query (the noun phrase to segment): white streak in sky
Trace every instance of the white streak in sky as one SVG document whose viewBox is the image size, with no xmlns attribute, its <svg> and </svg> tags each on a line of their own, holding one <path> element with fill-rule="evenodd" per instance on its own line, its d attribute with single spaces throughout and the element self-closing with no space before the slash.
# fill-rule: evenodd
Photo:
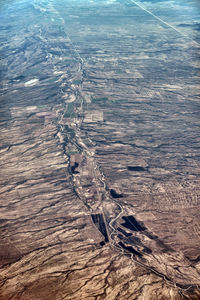
<svg viewBox="0 0 200 300">
<path fill-rule="evenodd" d="M 179 30 L 175 27 L 167 22 L 166 22 L 159 17 L 154 14 L 150 11 L 148 10 L 139 3 L 134 1 L 135 0 L 129 0 L 137 6 L 141 8 L 141 9 L 145 11 L 149 14 L 151 15 L 162 23 L 173 29 L 175 31 L 181 35 L 191 40 L 191 41 L 199 46 L 200 46 L 200 43 L 199 43 L 191 38 L 187 35 L 181 31 Z"/>
</svg>

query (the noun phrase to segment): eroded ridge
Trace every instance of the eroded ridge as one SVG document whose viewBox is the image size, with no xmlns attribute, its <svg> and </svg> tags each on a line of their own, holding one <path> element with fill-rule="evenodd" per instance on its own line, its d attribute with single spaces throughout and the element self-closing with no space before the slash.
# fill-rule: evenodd
<svg viewBox="0 0 200 300">
<path fill-rule="evenodd" d="M 95 224 L 103 236 L 103 238 L 99 245 L 104 246 L 108 241 L 111 247 L 121 253 L 130 257 L 133 261 L 162 278 L 170 286 L 177 286 L 177 290 L 181 293 L 195 288 L 198 283 L 199 271 L 193 266 L 189 262 L 181 253 L 177 258 L 177 253 L 151 233 L 132 216 L 125 216 L 122 202 L 118 199 L 123 198 L 123 194 L 117 192 L 113 189 L 107 186 L 105 175 L 99 165 L 95 156 L 95 143 L 89 138 L 87 133 L 82 126 L 85 122 L 89 122 L 94 123 L 103 121 L 103 116 L 96 111 L 87 111 L 87 102 L 83 89 L 84 82 L 87 78 L 86 74 L 88 73 L 87 64 L 80 56 L 74 45 L 70 42 L 78 57 L 80 66 L 77 83 L 74 95 L 69 96 L 73 101 L 74 105 L 73 109 L 74 117 L 64 118 L 65 113 L 61 117 L 61 124 L 67 122 L 66 131 L 61 125 L 61 135 L 65 143 L 63 143 L 64 150 L 70 162 L 69 167 L 72 177 L 73 186 L 78 196 L 90 211 L 93 223 Z M 134 166 L 128 166 L 129 171 L 143 172 L 148 171 L 148 167 Z M 174 268 L 175 261 L 180 263 L 180 267 L 183 263 L 188 266 L 180 271 L 179 267 Z M 66 107 L 66 111 L 69 111 L 71 106 L 71 100 Z M 125 232 L 122 227 L 129 228 L 129 233 Z M 123 219 L 126 223 L 119 223 Z M 192 284 L 186 284 L 186 277 L 188 282 Z M 188 269 L 189 265 L 194 269 Z M 102 98 L 97 101 L 102 101 Z"/>
<path fill-rule="evenodd" d="M 5 300 L 67 300 L 88 299 L 130 300 L 138 299 L 153 300 L 200 299 L 198 242 L 199 236 L 198 209 L 198 161 L 194 158 L 197 153 L 198 137 L 195 129 L 199 121 L 196 117 L 195 103 L 197 88 L 194 82 L 192 88 L 183 81 L 182 74 L 196 77 L 194 44 L 188 44 L 168 29 L 159 27 L 151 17 L 147 18 L 143 11 L 130 1 L 47 1 L 35 0 L 32 5 L 22 2 L 7 11 L 9 23 L 8 28 L 2 23 L 6 43 L 4 67 L 3 96 L 1 112 L 1 170 L 3 175 L 0 180 L 1 194 L 0 206 L 1 210 L 0 283 L 0 299 Z M 175 67 L 176 83 L 167 72 Z M 192 74 L 188 65 L 188 61 L 193 63 Z M 188 128 L 187 123 L 196 124 L 192 129 Z M 113 23 L 108 21 L 112 15 Z"/>
</svg>

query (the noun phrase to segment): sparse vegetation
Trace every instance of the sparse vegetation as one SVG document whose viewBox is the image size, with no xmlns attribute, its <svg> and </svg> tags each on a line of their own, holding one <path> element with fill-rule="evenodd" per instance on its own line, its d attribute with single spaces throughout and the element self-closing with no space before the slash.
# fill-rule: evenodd
<svg viewBox="0 0 200 300">
<path fill-rule="evenodd" d="M 83 82 L 80 80 L 73 80 L 73 82 L 71 83 L 78 85 L 79 85 Z"/>
<path fill-rule="evenodd" d="M 91 98 L 92 102 L 96 103 L 95 102 L 97 103 L 100 102 L 104 102 L 108 100 L 108 97 L 95 98 L 93 97 Z"/>
<path fill-rule="evenodd" d="M 74 104 L 73 103 L 69 103 L 67 106 L 67 110 L 64 114 L 64 117 L 67 118 L 72 117 L 70 118 L 76 117 L 76 115 L 74 111 Z"/>
<path fill-rule="evenodd" d="M 117 73 L 115 74 L 121 74 L 125 72 L 121 69 L 117 69 L 115 72 Z"/>
</svg>

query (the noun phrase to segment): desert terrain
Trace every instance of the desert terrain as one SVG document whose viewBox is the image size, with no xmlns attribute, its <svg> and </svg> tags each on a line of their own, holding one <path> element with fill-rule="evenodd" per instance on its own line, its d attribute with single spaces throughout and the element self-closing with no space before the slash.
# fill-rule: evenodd
<svg viewBox="0 0 200 300">
<path fill-rule="evenodd" d="M 0 66 L 1 86 L 0 111 L 0 294 L 0 300 L 175 300 L 183 299 L 200 300 L 200 172 L 199 63 L 200 37 L 199 32 L 200 6 L 196 0 L 187 1 L 77 0 L 32 0 L 0 1 L 0 20 L 1 62 Z"/>
</svg>

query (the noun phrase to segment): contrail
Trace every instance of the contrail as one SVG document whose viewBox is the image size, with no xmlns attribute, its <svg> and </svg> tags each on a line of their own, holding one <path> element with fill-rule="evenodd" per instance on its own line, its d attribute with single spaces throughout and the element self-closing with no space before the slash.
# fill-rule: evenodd
<svg viewBox="0 0 200 300">
<path fill-rule="evenodd" d="M 166 22 L 159 17 L 154 14 L 150 11 L 145 8 L 140 4 L 139 3 L 134 1 L 135 0 L 129 0 L 137 6 L 139 7 L 146 12 L 151 15 L 156 19 L 160 21 L 162 23 L 173 29 L 175 31 L 181 35 L 191 40 L 191 41 L 199 46 L 200 46 L 200 43 L 199 43 L 191 38 L 187 35 L 181 31 L 179 30 L 175 27 L 167 22 Z"/>
</svg>

